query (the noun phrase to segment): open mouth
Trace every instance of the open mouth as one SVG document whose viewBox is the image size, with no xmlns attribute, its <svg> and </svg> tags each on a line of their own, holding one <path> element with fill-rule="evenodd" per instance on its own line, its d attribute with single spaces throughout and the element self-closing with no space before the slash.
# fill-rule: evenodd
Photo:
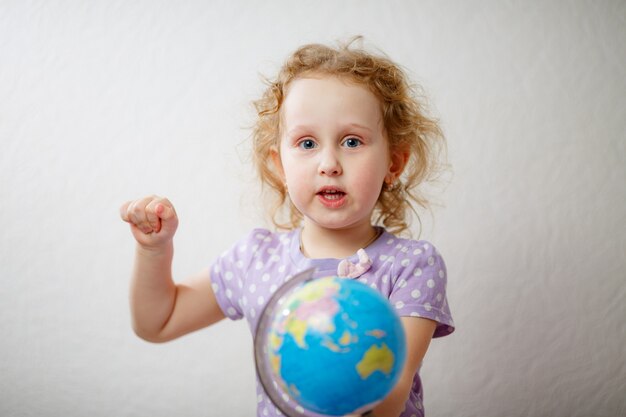
<svg viewBox="0 0 626 417">
<path fill-rule="evenodd" d="M 340 189 L 332 187 L 324 187 L 316 193 L 322 203 L 327 207 L 332 208 L 337 208 L 341 207 L 345 203 L 345 199 L 346 193 Z"/>
<path fill-rule="evenodd" d="M 317 193 L 319 196 L 327 200 L 338 200 L 345 196 L 345 193 L 341 191 L 337 190 L 327 189 L 329 190 L 323 190 Z"/>
</svg>

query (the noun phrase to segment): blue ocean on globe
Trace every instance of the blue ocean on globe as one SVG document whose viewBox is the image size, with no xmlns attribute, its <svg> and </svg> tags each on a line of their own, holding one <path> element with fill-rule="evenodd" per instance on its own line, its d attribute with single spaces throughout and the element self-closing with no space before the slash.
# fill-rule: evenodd
<svg viewBox="0 0 626 417">
<path fill-rule="evenodd" d="M 310 281 L 293 291 L 276 310 L 268 330 L 267 344 L 268 360 L 278 382 L 279 387 L 303 408 L 323 415 L 336 416 L 368 409 L 383 399 L 397 382 L 405 360 L 405 338 L 401 322 L 387 299 L 373 289 L 358 281 L 334 277 L 327 277 Z"/>
</svg>

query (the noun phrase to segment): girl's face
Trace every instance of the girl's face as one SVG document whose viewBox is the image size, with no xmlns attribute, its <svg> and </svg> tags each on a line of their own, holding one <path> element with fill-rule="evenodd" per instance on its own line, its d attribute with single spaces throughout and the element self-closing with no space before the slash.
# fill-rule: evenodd
<svg viewBox="0 0 626 417">
<path fill-rule="evenodd" d="M 285 181 L 291 201 L 304 216 L 305 226 L 310 223 L 329 229 L 343 229 L 366 225 L 370 226 L 371 216 L 385 180 L 394 180 L 403 169 L 402 156 L 391 157 L 384 129 L 380 103 L 374 94 L 364 87 L 335 77 L 321 76 L 315 78 L 298 78 L 290 84 L 281 112 L 280 150 L 272 155 Z"/>
</svg>

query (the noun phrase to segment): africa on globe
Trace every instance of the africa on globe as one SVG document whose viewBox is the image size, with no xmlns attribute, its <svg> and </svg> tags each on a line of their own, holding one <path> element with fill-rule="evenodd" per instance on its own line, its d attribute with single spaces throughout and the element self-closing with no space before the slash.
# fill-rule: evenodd
<svg viewBox="0 0 626 417">
<path fill-rule="evenodd" d="M 255 338 L 255 359 L 260 379 L 269 397 L 286 415 L 301 415 L 304 410 L 315 415 L 336 416 L 365 411 L 372 408 L 390 392 L 399 378 L 405 359 L 405 336 L 400 320 L 388 300 L 375 290 L 356 280 L 335 277 L 311 278 L 312 272 L 290 280 L 274 294 L 261 316 Z"/>
</svg>

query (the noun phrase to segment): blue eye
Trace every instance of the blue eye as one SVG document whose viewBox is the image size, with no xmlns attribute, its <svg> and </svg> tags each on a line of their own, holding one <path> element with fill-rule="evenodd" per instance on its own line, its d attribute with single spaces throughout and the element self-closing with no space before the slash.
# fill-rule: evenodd
<svg viewBox="0 0 626 417">
<path fill-rule="evenodd" d="M 310 149 L 314 149 L 317 145 L 316 144 L 313 140 L 309 139 L 305 139 L 298 143 L 298 147 L 299 147 L 306 150 Z"/>
<path fill-rule="evenodd" d="M 355 148 L 361 145 L 362 143 L 363 142 L 359 139 L 354 137 L 350 137 L 345 140 L 344 139 L 343 145 L 349 148 Z"/>
</svg>

